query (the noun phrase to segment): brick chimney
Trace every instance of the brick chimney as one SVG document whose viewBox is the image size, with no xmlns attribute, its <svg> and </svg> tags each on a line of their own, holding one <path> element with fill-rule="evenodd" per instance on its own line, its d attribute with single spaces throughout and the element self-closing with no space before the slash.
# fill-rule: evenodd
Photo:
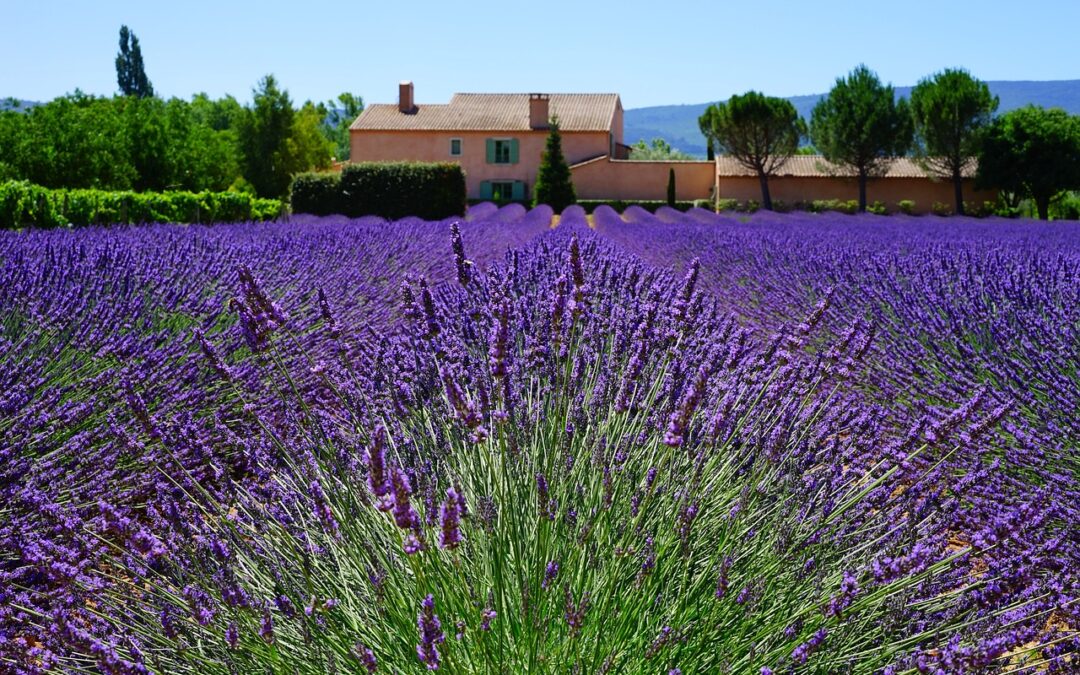
<svg viewBox="0 0 1080 675">
<path fill-rule="evenodd" d="M 529 95 L 530 128 L 535 129 L 546 129 L 549 125 L 549 108 L 550 96 L 547 94 L 534 93 Z"/>
<path fill-rule="evenodd" d="M 412 81 L 407 80 L 399 82 L 399 111 L 403 113 L 410 114 L 414 113 L 416 110 L 414 99 L 414 86 Z"/>
</svg>

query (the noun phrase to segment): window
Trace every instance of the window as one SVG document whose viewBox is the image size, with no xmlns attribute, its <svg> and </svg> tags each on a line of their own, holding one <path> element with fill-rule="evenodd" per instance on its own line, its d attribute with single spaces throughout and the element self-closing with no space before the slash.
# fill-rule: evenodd
<svg viewBox="0 0 1080 675">
<path fill-rule="evenodd" d="M 462 156 L 462 139 L 458 138 L 451 138 L 450 141 L 450 156 Z"/>
<path fill-rule="evenodd" d="M 492 189 L 492 199 L 496 201 L 507 201 L 514 198 L 514 181 L 494 181 L 491 183 Z"/>
<path fill-rule="evenodd" d="M 488 164 L 517 164 L 519 160 L 518 139 L 502 139 L 488 138 L 486 141 L 486 160 Z"/>
</svg>

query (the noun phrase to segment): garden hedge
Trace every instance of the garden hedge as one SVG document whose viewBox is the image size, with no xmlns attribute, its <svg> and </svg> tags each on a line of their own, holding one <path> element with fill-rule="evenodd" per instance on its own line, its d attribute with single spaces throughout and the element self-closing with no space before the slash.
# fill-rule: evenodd
<svg viewBox="0 0 1080 675">
<path fill-rule="evenodd" d="M 111 191 L 91 189 L 49 189 L 23 181 L 0 182 L 0 230 L 28 227 L 59 227 L 158 222 L 193 223 L 209 223 L 275 219 L 283 215 L 283 204 L 278 200 L 256 198 L 248 194 L 236 192 L 149 192 Z"/>
<path fill-rule="evenodd" d="M 294 213 L 310 213 L 318 215 L 341 213 L 350 216 L 376 215 L 389 219 L 398 219 L 411 215 L 431 221 L 464 214 L 466 207 L 465 175 L 460 165 L 453 163 L 389 162 L 367 162 L 346 165 L 339 178 L 329 174 L 300 174 L 294 180 L 291 191 L 291 204 Z"/>
<path fill-rule="evenodd" d="M 341 187 L 341 173 L 312 172 L 295 175 L 290 188 L 290 207 L 293 213 L 302 213 L 322 216 L 327 215 L 345 213 L 344 198 Z"/>
</svg>

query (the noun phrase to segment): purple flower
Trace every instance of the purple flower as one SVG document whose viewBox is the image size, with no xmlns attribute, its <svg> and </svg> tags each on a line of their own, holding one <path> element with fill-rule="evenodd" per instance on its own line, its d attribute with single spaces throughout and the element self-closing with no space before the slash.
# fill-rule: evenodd
<svg viewBox="0 0 1080 675">
<path fill-rule="evenodd" d="M 369 674 L 376 672 L 377 662 L 374 652 L 368 647 L 362 643 L 358 642 L 351 648 L 351 654 L 356 658 Z"/>
<path fill-rule="evenodd" d="M 440 662 L 440 656 L 436 646 L 444 642 L 445 636 L 441 629 L 441 623 L 435 612 L 435 602 L 433 596 L 429 594 L 422 602 L 422 611 L 418 615 L 417 623 L 420 636 L 420 642 L 416 648 L 419 660 L 426 665 L 429 670 L 437 670 Z"/>
<path fill-rule="evenodd" d="M 559 572 L 560 567 L 557 561 L 549 561 L 547 564 L 544 577 L 541 584 L 542 589 L 546 590 L 555 580 Z"/>
<path fill-rule="evenodd" d="M 853 573 L 849 571 L 844 571 L 841 586 L 838 594 L 831 598 L 825 610 L 825 616 L 832 617 L 840 617 L 841 613 L 851 605 L 859 591 L 859 587 L 857 579 Z"/>
<path fill-rule="evenodd" d="M 268 644 L 274 644 L 274 625 L 272 616 L 269 608 L 264 608 L 259 631 L 260 637 Z"/>
<path fill-rule="evenodd" d="M 497 616 L 495 610 L 490 607 L 486 607 L 481 613 L 481 619 L 480 630 L 485 631 L 490 631 L 491 627 L 491 623 Z"/>
<path fill-rule="evenodd" d="M 586 614 L 590 606 L 590 595 L 587 591 L 583 594 L 580 600 L 575 602 L 574 596 L 569 586 L 566 586 L 565 593 L 565 603 L 564 616 L 569 629 L 570 638 L 573 638 L 579 635 L 582 629 Z"/>
<path fill-rule="evenodd" d="M 818 649 L 827 636 L 827 629 L 821 628 L 812 635 L 809 640 L 801 644 L 794 649 L 791 656 L 793 660 L 800 665 L 805 664 L 810 656 Z"/>
<path fill-rule="evenodd" d="M 541 518 L 546 518 L 549 520 L 554 520 L 556 515 L 557 508 L 554 501 L 550 496 L 548 483 L 545 476 L 541 473 L 537 473 L 536 478 L 539 514 Z"/>
<path fill-rule="evenodd" d="M 235 650 L 238 648 L 239 636 L 239 631 L 235 622 L 230 621 L 226 629 L 225 636 L 226 642 L 230 650 Z"/>
<path fill-rule="evenodd" d="M 458 282 L 463 286 L 467 286 L 471 278 L 471 273 L 472 261 L 466 259 L 463 241 L 461 235 L 458 221 L 451 224 L 451 240 L 455 261 Z"/>
<path fill-rule="evenodd" d="M 440 524 L 441 528 L 440 547 L 444 549 L 452 549 L 457 547 L 462 540 L 462 535 L 460 529 L 460 522 L 462 498 L 454 488 L 448 488 L 447 493 L 447 498 L 440 508 Z"/>
</svg>

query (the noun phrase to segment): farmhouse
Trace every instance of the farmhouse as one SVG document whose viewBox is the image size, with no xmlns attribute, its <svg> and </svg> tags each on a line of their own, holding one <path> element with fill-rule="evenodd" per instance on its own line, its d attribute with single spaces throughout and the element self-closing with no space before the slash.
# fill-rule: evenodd
<svg viewBox="0 0 1080 675">
<path fill-rule="evenodd" d="M 562 135 L 563 152 L 570 164 L 603 157 L 628 158 L 629 150 L 623 143 L 623 109 L 618 94 L 455 94 L 448 104 L 416 104 L 414 96 L 414 84 L 406 81 L 399 84 L 398 104 L 374 104 L 365 109 L 350 127 L 351 158 L 355 161 L 451 161 L 460 163 L 466 172 L 468 198 L 522 200 L 530 198 L 549 130 L 549 120 L 557 117 Z"/>
<path fill-rule="evenodd" d="M 530 200 L 552 117 L 559 120 L 563 147 L 579 200 L 665 200 L 669 171 L 675 171 L 677 200 L 713 199 L 760 200 L 758 177 L 730 157 L 720 156 L 714 161 L 634 161 L 623 137 L 623 108 L 618 94 L 455 94 L 447 104 L 417 104 L 413 82 L 400 82 L 398 104 L 374 104 L 365 109 L 350 127 L 351 161 L 453 161 L 464 166 L 469 199 Z M 772 199 L 790 204 L 815 200 L 851 200 L 857 197 L 856 177 L 814 155 L 801 155 L 790 158 L 770 181 Z M 867 195 L 869 202 L 880 201 L 893 210 L 904 199 L 915 203 L 915 212 L 929 212 L 935 203 L 952 204 L 952 183 L 930 176 L 910 158 L 894 160 L 886 175 L 869 181 Z M 972 169 L 965 177 L 964 200 L 975 203 L 995 200 L 996 192 L 975 192 Z"/>
</svg>

